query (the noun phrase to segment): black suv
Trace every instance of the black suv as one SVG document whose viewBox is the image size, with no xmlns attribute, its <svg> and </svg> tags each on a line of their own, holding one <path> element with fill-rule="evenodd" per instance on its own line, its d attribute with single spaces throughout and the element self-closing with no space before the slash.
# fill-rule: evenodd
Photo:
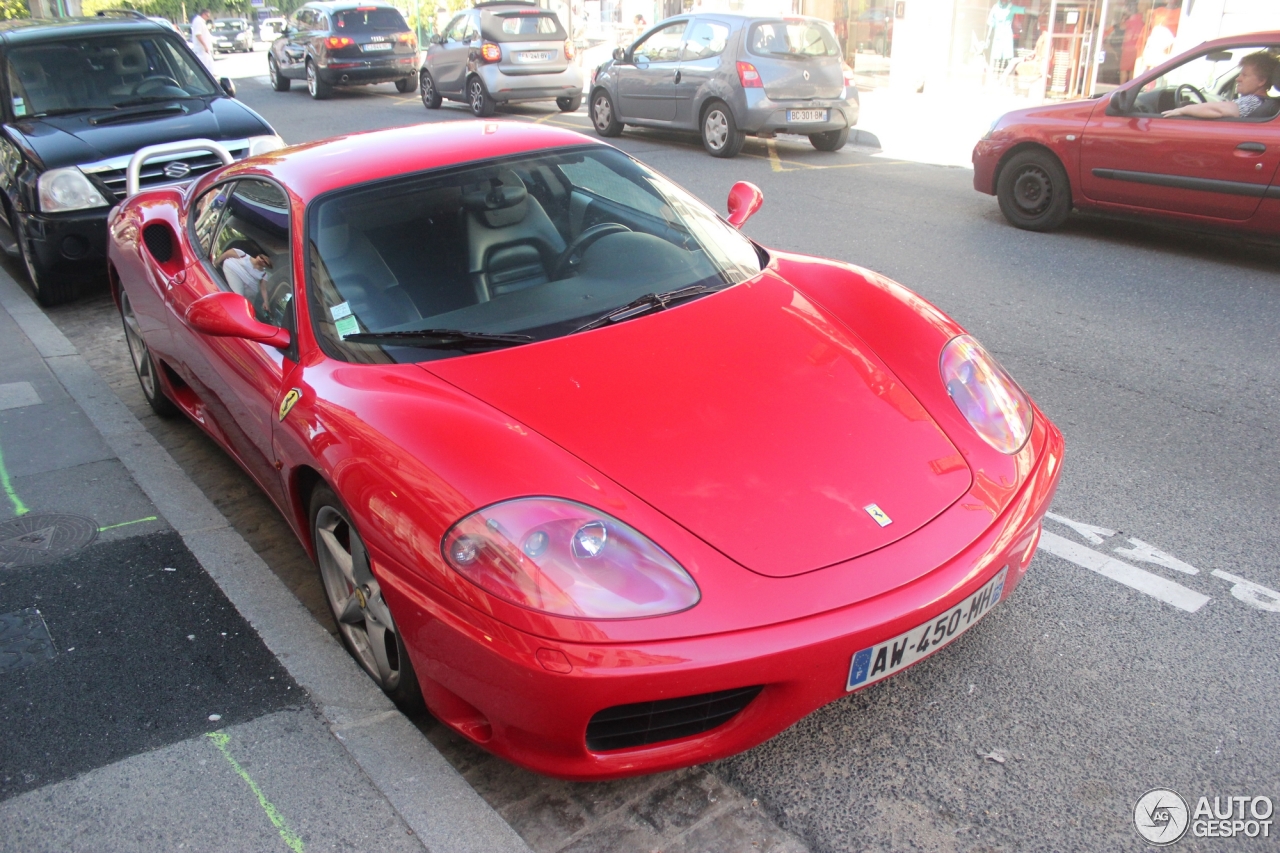
<svg viewBox="0 0 1280 853">
<path fill-rule="evenodd" d="M 283 142 L 263 118 L 234 99 L 230 80 L 215 81 L 177 32 L 133 12 L 89 18 L 11 20 L 0 23 L 0 70 L 5 90 L 0 151 L 0 246 L 9 256 L 21 258 L 41 304 L 52 305 L 71 299 L 79 278 L 105 271 L 106 220 L 109 209 L 125 197 L 127 166 L 140 147 L 198 139 L 213 140 L 237 158 L 282 147 Z M 222 164 L 217 153 L 162 155 L 142 166 L 139 188 L 185 183 Z"/>
<path fill-rule="evenodd" d="M 417 63 L 418 49 L 416 36 L 397 9 L 389 5 L 353 2 L 311 2 L 301 7 L 293 14 L 281 36 L 272 43 L 268 59 L 269 73 L 274 89 L 279 92 L 289 91 L 292 79 L 305 79 L 309 93 L 313 99 L 328 99 L 334 86 L 394 82 L 399 92 L 408 93 L 416 90 L 418 82 Z"/>
</svg>

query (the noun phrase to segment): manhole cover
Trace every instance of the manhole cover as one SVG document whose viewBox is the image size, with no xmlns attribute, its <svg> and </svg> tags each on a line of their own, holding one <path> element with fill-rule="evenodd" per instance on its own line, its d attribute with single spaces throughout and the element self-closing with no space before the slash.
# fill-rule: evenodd
<svg viewBox="0 0 1280 853">
<path fill-rule="evenodd" d="M 46 563 L 77 551 L 91 543 L 96 537 L 98 530 L 97 523 L 90 519 L 69 514 L 32 514 L 0 524 L 0 568 L 16 568 Z"/>
</svg>

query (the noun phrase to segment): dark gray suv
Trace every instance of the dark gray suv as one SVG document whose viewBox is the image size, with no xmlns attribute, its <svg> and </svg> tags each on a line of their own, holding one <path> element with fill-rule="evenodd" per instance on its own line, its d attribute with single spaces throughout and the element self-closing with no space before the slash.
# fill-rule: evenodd
<svg viewBox="0 0 1280 853">
<path fill-rule="evenodd" d="M 715 13 L 683 15 L 660 22 L 627 49 L 618 49 L 613 59 L 596 68 L 590 89 L 589 110 L 594 127 L 603 137 L 617 136 L 626 125 L 679 128 L 699 132 L 707 152 L 718 157 L 733 157 L 741 150 L 746 134 L 768 138 L 780 133 L 804 134 L 818 150 L 833 151 L 842 148 L 858 118 L 859 98 L 830 25 L 821 19 L 804 17 L 764 18 Z"/>
</svg>

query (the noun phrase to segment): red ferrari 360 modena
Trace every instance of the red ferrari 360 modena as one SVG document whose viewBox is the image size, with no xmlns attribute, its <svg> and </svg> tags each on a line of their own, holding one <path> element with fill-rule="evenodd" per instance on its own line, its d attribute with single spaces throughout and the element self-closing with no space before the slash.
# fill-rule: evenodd
<svg viewBox="0 0 1280 853">
<path fill-rule="evenodd" d="M 989 354 L 948 317 L 899 284 L 845 263 L 763 249 L 736 230 L 762 201 L 749 183 L 734 186 L 727 222 L 686 192 L 617 149 L 571 132 L 519 122 L 439 123 L 337 138 L 232 163 L 187 187 L 146 190 L 124 201 L 110 216 L 110 275 L 141 386 L 157 413 L 188 415 L 239 461 L 276 503 L 316 561 L 344 641 L 369 674 L 404 708 L 422 703 L 461 735 L 514 762 L 555 777 L 597 779 L 653 772 L 727 756 L 762 742 L 821 706 L 900 671 L 951 642 L 1011 594 L 1027 569 L 1062 468 L 1063 437 Z"/>
<path fill-rule="evenodd" d="M 1043 232 L 1060 226 L 1072 210 L 1157 218 L 1196 227 L 1280 237 L 1280 97 L 1280 68 L 1271 74 L 1270 87 L 1259 106 L 1255 100 L 1247 116 L 1208 119 L 1162 114 L 1189 104 L 1234 101 L 1241 59 L 1254 54 L 1280 55 L 1280 31 L 1237 36 L 1206 42 L 1097 99 L 1040 106 L 1011 112 L 998 119 L 973 151 L 975 190 L 997 196 L 1001 211 L 1013 226 Z"/>
</svg>

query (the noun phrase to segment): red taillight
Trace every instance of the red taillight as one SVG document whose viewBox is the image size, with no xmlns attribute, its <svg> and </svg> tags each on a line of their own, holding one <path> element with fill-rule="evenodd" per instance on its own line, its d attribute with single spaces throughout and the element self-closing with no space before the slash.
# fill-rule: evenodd
<svg viewBox="0 0 1280 853">
<path fill-rule="evenodd" d="M 745 88 L 762 88 L 762 82 L 759 73 L 753 64 L 747 62 L 737 61 L 737 71 L 741 85 Z"/>
<path fill-rule="evenodd" d="M 851 89 L 856 87 L 853 70 L 843 59 L 841 62 L 844 85 L 846 88 Z"/>
<path fill-rule="evenodd" d="M 339 49 L 354 45 L 353 39 L 347 36 L 331 36 L 326 39 L 326 46 L 330 49 Z"/>
<path fill-rule="evenodd" d="M 481 46 L 481 59 L 486 62 L 498 62 L 502 59 L 501 49 L 497 44 L 486 42 Z"/>
<path fill-rule="evenodd" d="M 571 40 L 566 40 L 564 43 L 564 53 L 566 60 L 573 60 L 575 56 L 574 46 Z"/>
</svg>

